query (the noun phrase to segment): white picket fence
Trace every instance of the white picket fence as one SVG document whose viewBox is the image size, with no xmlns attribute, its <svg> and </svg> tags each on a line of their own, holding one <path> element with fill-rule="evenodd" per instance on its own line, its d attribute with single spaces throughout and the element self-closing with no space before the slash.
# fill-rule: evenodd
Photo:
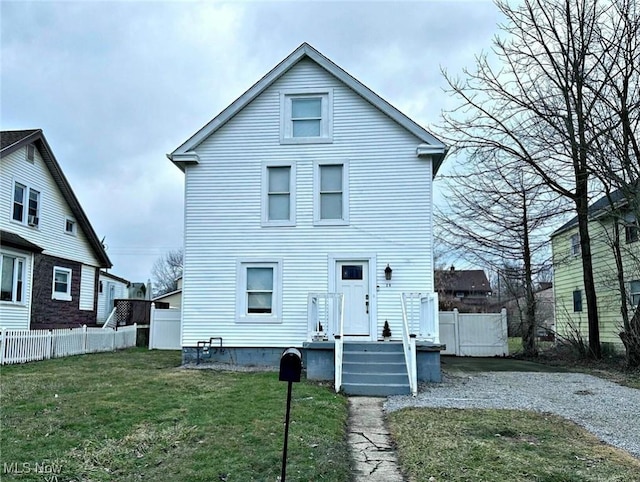
<svg viewBox="0 0 640 482">
<path fill-rule="evenodd" d="M 14 330 L 0 329 L 0 365 L 11 364 L 90 353 L 113 351 L 136 346 L 137 324 L 130 326 L 121 327 L 117 330 L 105 330 L 101 328 L 89 328 L 85 325 L 79 328 L 44 330 Z"/>
</svg>

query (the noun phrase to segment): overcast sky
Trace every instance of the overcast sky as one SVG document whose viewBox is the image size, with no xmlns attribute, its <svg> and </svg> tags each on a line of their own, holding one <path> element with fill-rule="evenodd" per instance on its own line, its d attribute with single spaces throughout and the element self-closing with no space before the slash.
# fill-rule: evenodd
<svg viewBox="0 0 640 482">
<path fill-rule="evenodd" d="M 114 265 L 111 272 L 133 281 L 146 281 L 154 261 L 166 251 L 182 247 L 183 223 L 183 173 L 165 157 L 301 44 L 306 41 L 425 128 L 438 125 L 441 110 L 452 104 L 444 93 L 440 67 L 455 73 L 472 64 L 474 55 L 489 48 L 501 17 L 490 0 L 389 2 L 263 2 L 35 1 L 0 1 L 1 45 L 0 119 L 2 130 L 41 128 L 99 237 L 106 237 L 107 252 Z"/>
</svg>

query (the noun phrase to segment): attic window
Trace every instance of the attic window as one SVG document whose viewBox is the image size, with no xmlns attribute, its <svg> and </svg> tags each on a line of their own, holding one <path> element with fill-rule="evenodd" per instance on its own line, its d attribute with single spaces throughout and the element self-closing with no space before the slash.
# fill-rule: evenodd
<svg viewBox="0 0 640 482">
<path fill-rule="evenodd" d="M 29 162 L 33 163 L 35 159 L 35 146 L 32 144 L 28 144 L 26 150 L 26 158 Z"/>
<path fill-rule="evenodd" d="M 65 233 L 68 234 L 75 235 L 76 233 L 76 224 L 75 220 L 72 219 L 67 217 L 66 219 L 65 217 Z"/>
<path fill-rule="evenodd" d="M 281 143 L 332 143 L 333 111 L 332 107 L 333 101 L 333 93 L 331 89 L 323 92 L 311 91 L 287 91 L 281 93 Z"/>
</svg>

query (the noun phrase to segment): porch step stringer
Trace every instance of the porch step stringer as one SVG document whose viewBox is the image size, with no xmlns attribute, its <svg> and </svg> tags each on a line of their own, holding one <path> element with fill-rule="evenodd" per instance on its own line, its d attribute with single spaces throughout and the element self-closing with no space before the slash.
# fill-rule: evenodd
<svg viewBox="0 0 640 482">
<path fill-rule="evenodd" d="M 402 342 L 345 342 L 343 357 L 342 389 L 346 395 L 377 396 L 384 396 L 406 394 L 410 394 L 410 388 Z"/>
</svg>

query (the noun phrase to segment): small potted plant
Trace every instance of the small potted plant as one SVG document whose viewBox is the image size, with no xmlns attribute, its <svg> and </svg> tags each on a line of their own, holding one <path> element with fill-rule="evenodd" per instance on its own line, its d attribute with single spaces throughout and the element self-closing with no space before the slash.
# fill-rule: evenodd
<svg viewBox="0 0 640 482">
<path fill-rule="evenodd" d="M 389 325 L 388 320 L 385 320 L 384 326 L 382 332 L 382 334 L 384 341 L 389 341 L 392 335 Z"/>
<path fill-rule="evenodd" d="M 318 331 L 314 334 L 313 339 L 313 341 L 323 341 L 326 337 L 323 331 L 323 327 L 321 323 L 319 323 L 318 326 Z"/>
</svg>

